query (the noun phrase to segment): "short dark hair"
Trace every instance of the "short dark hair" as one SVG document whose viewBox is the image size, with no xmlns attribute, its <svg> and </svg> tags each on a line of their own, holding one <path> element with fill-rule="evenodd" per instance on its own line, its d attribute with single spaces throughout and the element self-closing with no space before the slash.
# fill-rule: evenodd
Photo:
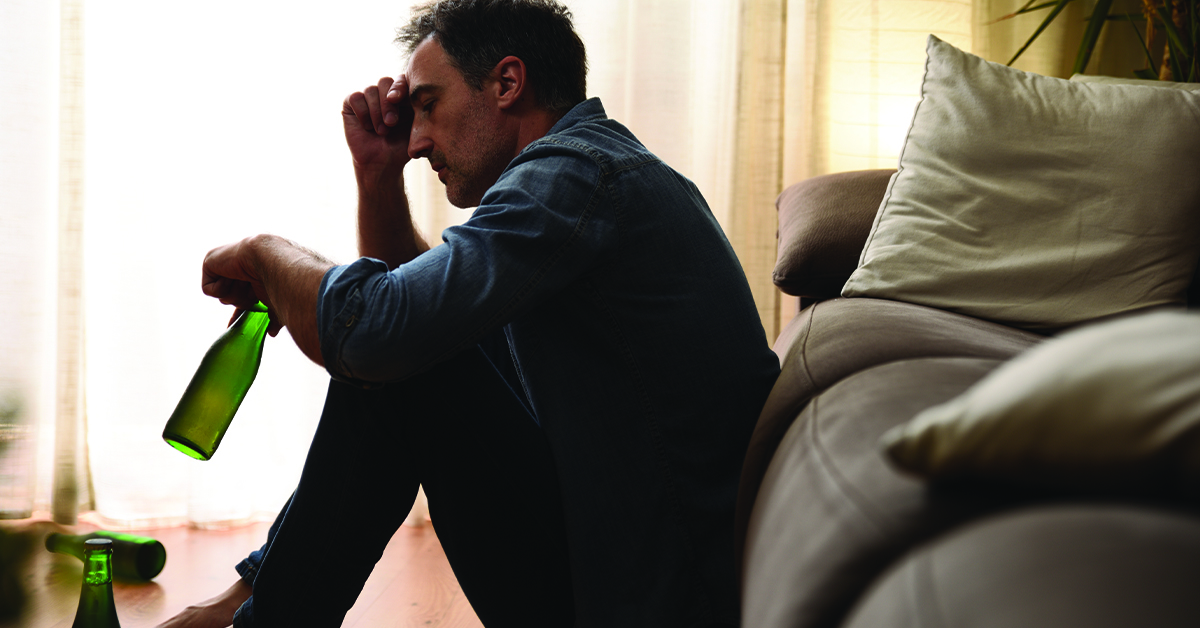
<svg viewBox="0 0 1200 628">
<path fill-rule="evenodd" d="M 469 86 L 478 91 L 500 60 L 511 54 L 524 62 L 534 91 L 536 103 L 544 109 L 561 114 L 586 99 L 586 55 L 583 43 L 574 30 L 570 10 L 554 0 L 441 0 L 414 8 L 411 22 L 397 30 L 396 43 L 404 46 L 410 56 L 418 45 L 431 36 L 437 40 Z"/>
</svg>

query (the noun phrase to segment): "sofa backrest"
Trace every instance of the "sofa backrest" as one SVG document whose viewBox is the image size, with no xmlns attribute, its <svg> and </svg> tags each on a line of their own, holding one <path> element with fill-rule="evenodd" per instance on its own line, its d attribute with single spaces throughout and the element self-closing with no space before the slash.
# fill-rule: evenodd
<svg viewBox="0 0 1200 628">
<path fill-rule="evenodd" d="M 773 281 L 784 293 L 802 298 L 804 303 L 839 297 L 843 286 L 857 267 L 861 252 L 870 233 L 878 210 L 895 169 L 878 169 L 837 173 L 813 177 L 786 188 L 777 199 L 778 221 L 777 261 L 773 271 Z M 1187 298 L 1189 308 L 1200 307 L 1200 281 L 1193 279 Z"/>
</svg>

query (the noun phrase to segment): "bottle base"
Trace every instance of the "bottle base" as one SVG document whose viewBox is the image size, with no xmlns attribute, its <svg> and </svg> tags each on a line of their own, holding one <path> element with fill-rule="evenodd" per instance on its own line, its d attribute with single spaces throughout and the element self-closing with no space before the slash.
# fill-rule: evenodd
<svg viewBox="0 0 1200 628">
<path fill-rule="evenodd" d="M 164 441 L 179 451 L 197 460 L 206 461 L 211 458 L 211 454 L 205 454 L 203 450 L 198 446 L 186 439 L 175 437 L 168 438 L 164 436 Z"/>
</svg>

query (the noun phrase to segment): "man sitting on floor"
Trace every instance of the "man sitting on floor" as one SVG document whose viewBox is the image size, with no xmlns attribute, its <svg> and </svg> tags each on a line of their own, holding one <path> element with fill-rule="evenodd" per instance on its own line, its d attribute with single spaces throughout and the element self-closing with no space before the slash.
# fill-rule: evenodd
<svg viewBox="0 0 1200 628">
<path fill-rule="evenodd" d="M 261 234 L 211 251 L 204 261 L 204 292 L 241 308 L 261 300 L 309 358 L 329 371 L 333 381 L 298 487 L 272 527 L 265 545 L 237 566 L 241 577 L 226 593 L 185 611 L 163 626 L 339 626 L 423 483 L 439 540 L 471 605 L 486 626 L 734 627 L 739 621 L 731 523 L 739 472 L 752 428 L 778 372 L 742 269 L 696 186 L 650 153 L 625 127 L 607 118 L 599 100 L 585 98 L 586 55 L 566 9 L 552 0 L 446 0 L 418 9 L 398 38 L 410 53 L 407 71 L 347 97 L 342 113 L 359 189 L 358 224 L 360 259 L 342 267 L 282 238 Z M 441 244 L 431 249 L 413 225 L 403 185 L 402 167 L 417 157 L 428 159 L 456 207 L 478 206 L 467 223 L 444 231 Z M 357 522 L 351 529 L 334 527 L 349 516 Z"/>
</svg>

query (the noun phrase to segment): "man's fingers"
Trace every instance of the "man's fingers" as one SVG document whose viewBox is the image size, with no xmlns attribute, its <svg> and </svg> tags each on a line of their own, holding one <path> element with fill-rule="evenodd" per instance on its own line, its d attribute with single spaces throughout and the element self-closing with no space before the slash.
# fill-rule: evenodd
<svg viewBox="0 0 1200 628">
<path fill-rule="evenodd" d="M 396 81 L 389 77 L 383 77 L 378 84 L 366 88 L 347 97 L 343 104 L 343 116 L 353 115 L 364 129 L 370 129 L 380 136 L 386 136 L 390 127 L 399 123 L 401 119 L 398 109 L 399 97 L 393 97 L 392 94 L 399 93 L 395 87 Z"/>
<path fill-rule="evenodd" d="M 401 73 L 391 85 L 386 94 L 386 98 L 388 102 L 399 104 L 408 97 L 409 88 L 408 83 L 407 76 Z"/>
<path fill-rule="evenodd" d="M 202 290 L 205 295 L 211 297 L 220 298 L 229 291 L 229 285 L 231 280 L 223 277 L 211 277 L 206 273 L 202 283 Z"/>
<path fill-rule="evenodd" d="M 380 104 L 381 99 L 378 86 L 370 86 L 363 90 L 363 94 L 369 111 L 370 126 L 378 135 L 382 136 L 386 135 L 387 129 L 383 122 L 383 113 Z"/>
<path fill-rule="evenodd" d="M 360 127 L 365 130 L 375 131 L 375 127 L 372 121 L 366 97 L 362 92 L 357 92 L 349 96 L 344 103 L 343 112 L 343 116 L 352 116 L 357 122 Z"/>
<path fill-rule="evenodd" d="M 378 94 L 380 95 L 379 104 L 384 124 L 390 127 L 395 125 L 400 120 L 396 110 L 396 105 L 390 101 L 387 97 L 394 82 L 392 78 L 388 77 L 384 77 L 379 80 L 377 86 Z"/>
<path fill-rule="evenodd" d="M 202 285 L 203 292 L 208 296 L 216 298 L 223 304 L 245 309 L 251 307 L 260 301 L 253 287 L 249 282 L 220 277 L 212 281 L 208 281 Z"/>
</svg>

